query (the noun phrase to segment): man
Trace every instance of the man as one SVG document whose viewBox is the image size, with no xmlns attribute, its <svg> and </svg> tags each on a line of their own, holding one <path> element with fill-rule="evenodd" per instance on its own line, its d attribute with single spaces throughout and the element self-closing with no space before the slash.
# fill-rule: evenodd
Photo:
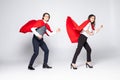
<svg viewBox="0 0 120 80">
<path fill-rule="evenodd" d="M 53 68 L 49 66 L 48 63 L 49 50 L 46 44 L 43 39 L 43 35 L 46 34 L 49 36 L 50 35 L 55 34 L 55 33 L 60 31 L 59 27 L 56 31 L 57 32 L 53 32 L 50 27 L 47 23 L 48 22 L 50 18 L 50 14 L 48 13 L 44 13 L 42 19 L 43 20 L 36 20 L 38 21 L 31 20 L 33 21 L 29 22 L 20 29 L 20 32 L 26 33 L 27 32 L 32 32 L 34 34 L 33 37 L 32 41 L 33 45 L 34 53 L 32 56 L 29 64 L 28 67 L 29 70 L 35 70 L 35 68 L 33 68 L 33 65 L 35 60 L 39 53 L 39 47 L 41 47 L 41 48 L 44 52 L 44 57 L 43 68 L 49 68 L 47 69 Z M 49 33 L 48 35 L 48 31 L 52 33 L 52 34 Z"/>
</svg>

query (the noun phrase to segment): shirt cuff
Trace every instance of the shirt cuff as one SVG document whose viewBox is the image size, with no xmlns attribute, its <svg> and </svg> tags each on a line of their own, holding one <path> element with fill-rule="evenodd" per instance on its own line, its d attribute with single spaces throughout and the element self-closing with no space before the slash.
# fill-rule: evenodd
<svg viewBox="0 0 120 80">
<path fill-rule="evenodd" d="M 39 34 L 36 30 L 36 28 L 31 28 L 32 33 L 36 36 L 40 35 Z"/>
<path fill-rule="evenodd" d="M 47 30 L 46 31 L 50 37 L 51 36 L 52 36 L 56 34 L 56 31 L 51 32 Z"/>
</svg>

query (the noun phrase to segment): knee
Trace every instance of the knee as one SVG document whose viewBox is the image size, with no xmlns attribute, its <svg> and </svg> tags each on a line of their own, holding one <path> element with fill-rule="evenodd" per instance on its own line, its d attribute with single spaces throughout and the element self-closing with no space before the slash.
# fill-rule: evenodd
<svg viewBox="0 0 120 80">
<path fill-rule="evenodd" d="M 88 50 L 87 48 L 87 52 L 90 53 L 92 53 L 90 52 L 92 51 L 90 47 Z"/>
<path fill-rule="evenodd" d="M 45 53 L 49 54 L 49 49 L 47 49 L 46 48 Z"/>
<path fill-rule="evenodd" d="M 76 52 L 80 53 L 81 49 L 83 49 L 81 47 L 77 47 Z"/>
<path fill-rule="evenodd" d="M 36 52 L 32 55 L 34 56 L 38 56 L 38 52 Z"/>
</svg>

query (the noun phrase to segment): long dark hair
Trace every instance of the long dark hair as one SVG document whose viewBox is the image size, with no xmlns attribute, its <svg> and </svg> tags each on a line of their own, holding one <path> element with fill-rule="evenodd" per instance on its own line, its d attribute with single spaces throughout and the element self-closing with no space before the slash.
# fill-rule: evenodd
<svg viewBox="0 0 120 80">
<path fill-rule="evenodd" d="M 88 17 L 88 19 L 89 21 L 91 17 L 94 17 L 95 18 L 94 22 L 91 22 L 91 24 L 95 26 L 95 24 L 96 16 L 94 14 L 90 14 Z"/>
<path fill-rule="evenodd" d="M 44 13 L 42 17 L 43 20 L 44 18 L 44 16 L 47 15 L 49 16 L 48 22 L 50 18 L 50 14 L 48 13 Z"/>
</svg>

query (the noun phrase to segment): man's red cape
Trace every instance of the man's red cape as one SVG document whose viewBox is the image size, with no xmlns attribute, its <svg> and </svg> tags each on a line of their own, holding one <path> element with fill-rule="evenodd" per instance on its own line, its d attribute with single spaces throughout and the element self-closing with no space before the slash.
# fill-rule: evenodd
<svg viewBox="0 0 120 80">
<path fill-rule="evenodd" d="M 80 33 L 85 26 L 91 21 L 88 20 L 84 21 L 80 26 L 70 17 L 68 15 L 66 22 L 66 29 L 71 42 L 73 43 L 77 43 L 78 41 L 79 36 L 80 38 Z M 94 31 L 94 26 L 92 24 L 92 28 Z"/>
<path fill-rule="evenodd" d="M 43 20 L 31 20 L 29 21 L 24 25 L 21 27 L 19 32 L 24 33 L 31 32 L 31 28 L 36 27 L 34 28 L 38 28 L 44 26 L 51 32 L 52 32 L 51 28 L 50 27 L 46 22 L 45 24 Z M 46 34 L 48 35 L 47 32 Z"/>
</svg>

